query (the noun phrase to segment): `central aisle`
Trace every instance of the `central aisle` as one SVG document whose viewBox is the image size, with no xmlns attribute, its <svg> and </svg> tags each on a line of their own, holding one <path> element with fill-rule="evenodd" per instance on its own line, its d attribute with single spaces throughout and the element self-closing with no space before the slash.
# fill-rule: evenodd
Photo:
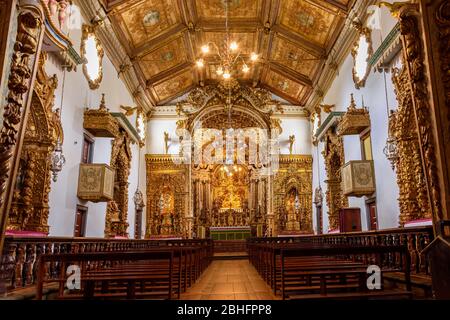
<svg viewBox="0 0 450 320">
<path fill-rule="evenodd" d="M 196 284 L 191 287 L 187 292 L 181 295 L 181 300 L 270 300 L 277 299 L 273 294 L 270 287 L 266 284 L 248 260 L 214 260 L 211 264 L 199 279 Z"/>
</svg>

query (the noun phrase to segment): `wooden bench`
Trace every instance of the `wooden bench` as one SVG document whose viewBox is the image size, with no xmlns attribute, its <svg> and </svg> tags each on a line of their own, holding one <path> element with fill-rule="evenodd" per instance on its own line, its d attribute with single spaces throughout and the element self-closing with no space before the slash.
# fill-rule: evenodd
<svg viewBox="0 0 450 320">
<path fill-rule="evenodd" d="M 180 293 L 192 285 L 208 265 L 211 259 L 212 252 L 209 245 L 204 243 L 178 243 L 178 245 L 172 245 L 161 248 L 146 248 L 132 252 L 116 252 L 63 254 L 41 255 L 38 266 L 37 299 L 42 299 L 42 290 L 44 283 L 58 282 L 59 287 L 58 298 L 63 299 L 118 299 L 161 298 L 173 299 L 174 293 L 180 298 Z M 79 265 L 81 272 L 80 278 L 81 282 L 81 290 L 69 290 L 65 288 L 67 280 L 66 269 L 70 265 Z M 59 272 L 55 278 L 48 274 L 48 265 L 53 263 L 60 264 Z"/>
<path fill-rule="evenodd" d="M 310 246 L 302 245 L 297 248 L 292 247 L 281 249 L 279 261 L 281 282 L 278 286 L 283 299 L 309 299 L 340 298 L 375 298 L 402 297 L 411 298 L 410 261 L 406 246 L 372 247 L 365 246 L 361 247 L 353 246 Z M 352 259 L 348 261 L 336 260 L 324 260 L 323 258 L 350 256 L 354 257 L 364 255 L 377 256 L 377 265 L 384 268 L 383 272 L 391 272 L 397 269 L 390 269 L 384 258 L 388 257 L 393 259 L 397 254 L 403 262 L 403 270 L 406 281 L 406 290 L 368 290 L 367 285 L 367 264 L 363 262 L 356 262 Z"/>
<path fill-rule="evenodd" d="M 263 278 L 272 288 L 275 294 L 281 292 L 282 299 L 335 299 L 340 297 L 344 299 L 352 299 L 411 298 L 410 256 L 405 245 L 373 246 L 365 245 L 361 246 L 340 244 L 336 245 L 309 242 L 304 239 L 296 242 L 276 241 L 272 239 L 254 239 L 248 243 L 249 253 L 249 259 Z M 407 290 L 389 290 L 383 286 L 382 290 L 367 290 L 367 266 L 372 264 L 379 265 L 382 269 L 382 277 L 385 272 L 403 272 Z"/>
</svg>

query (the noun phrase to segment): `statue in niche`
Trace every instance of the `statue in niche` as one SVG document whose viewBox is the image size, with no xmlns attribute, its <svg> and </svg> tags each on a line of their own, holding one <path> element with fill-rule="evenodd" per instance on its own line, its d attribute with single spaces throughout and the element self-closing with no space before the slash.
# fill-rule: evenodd
<svg viewBox="0 0 450 320">
<path fill-rule="evenodd" d="M 169 146 L 170 137 L 168 132 L 164 132 L 164 136 L 165 150 L 165 154 L 168 154 Z"/>
<path fill-rule="evenodd" d="M 298 220 L 299 220 L 298 217 L 300 209 L 300 203 L 298 194 L 297 189 L 294 188 L 289 191 L 286 201 L 286 205 L 285 210 L 287 214 L 287 229 L 292 231 L 299 230 L 300 228 Z"/>
<path fill-rule="evenodd" d="M 295 135 L 291 135 L 290 137 L 289 135 L 289 144 L 290 142 L 289 149 L 290 155 L 294 154 L 293 153 L 293 147 L 295 140 Z"/>
<path fill-rule="evenodd" d="M 228 226 L 233 226 L 234 224 L 234 219 L 233 212 L 234 211 L 230 210 L 228 212 Z"/>
</svg>

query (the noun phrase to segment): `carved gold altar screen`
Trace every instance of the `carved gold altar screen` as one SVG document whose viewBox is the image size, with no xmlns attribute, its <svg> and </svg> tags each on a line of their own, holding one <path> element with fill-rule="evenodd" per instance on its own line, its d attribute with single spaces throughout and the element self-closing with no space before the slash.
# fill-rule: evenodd
<svg viewBox="0 0 450 320">
<path fill-rule="evenodd" d="M 147 236 L 193 236 L 192 231 L 205 230 L 207 235 L 211 227 L 251 227 L 254 232 L 258 227 L 266 230 L 265 235 L 275 235 L 282 232 L 312 231 L 312 183 L 311 178 L 312 158 L 307 156 L 281 156 L 281 170 L 273 175 L 262 175 L 264 165 L 248 163 L 249 155 L 246 150 L 244 163 L 236 162 L 236 148 L 233 155 L 234 162 L 225 164 L 188 163 L 181 165 L 175 165 L 169 155 L 147 155 Z M 274 112 L 282 112 L 282 108 L 277 102 L 272 100 L 269 92 L 263 89 L 242 86 L 236 81 L 231 81 L 227 84 L 211 85 L 194 89 L 188 96 L 187 100 L 177 104 L 177 111 L 180 116 L 177 133 L 186 130 L 194 137 L 194 129 L 201 123 L 203 129 L 214 129 L 225 134 L 226 129 L 242 129 L 255 128 L 267 130 L 270 134 L 276 130 L 281 130 L 280 120 L 274 116 Z M 191 143 L 181 136 L 181 153 L 185 150 L 191 150 Z M 201 150 L 212 141 L 202 141 Z M 286 223 L 276 224 L 282 219 L 286 213 Z"/>
<path fill-rule="evenodd" d="M 273 195 L 274 197 L 274 207 L 276 215 L 276 230 L 280 233 L 312 232 L 312 157 L 300 155 L 282 155 L 280 158 L 280 168 L 274 179 Z"/>
<path fill-rule="evenodd" d="M 146 237 L 163 236 L 177 235 L 186 237 L 191 227 L 187 218 L 188 200 L 188 177 L 189 171 L 187 165 L 183 164 L 177 165 L 170 155 L 146 155 L 147 181 L 147 220 Z"/>
<path fill-rule="evenodd" d="M 53 112 L 54 100 L 54 92 L 58 83 L 56 75 L 49 77 L 45 71 L 46 53 L 41 53 L 38 70 L 34 87 L 30 111 L 26 125 L 25 134 L 22 151 L 20 157 L 19 170 L 13 196 L 13 200 L 7 226 L 8 230 L 22 230 L 49 233 L 48 220 L 49 210 L 48 197 L 51 185 L 50 164 L 50 154 L 54 150 L 57 139 L 63 140 L 63 132 L 59 115 L 59 109 Z"/>
</svg>

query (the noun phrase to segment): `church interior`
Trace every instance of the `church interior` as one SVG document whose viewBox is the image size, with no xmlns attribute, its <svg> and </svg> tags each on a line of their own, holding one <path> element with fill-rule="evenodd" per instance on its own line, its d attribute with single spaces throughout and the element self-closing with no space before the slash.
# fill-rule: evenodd
<svg viewBox="0 0 450 320">
<path fill-rule="evenodd" d="M 19 300 L 97 299 L 102 300 L 166 299 L 191 300 L 321 300 L 450 299 L 450 41 L 450 3 L 446 0 L 375 1 L 369 0 L 0 0 L 0 299 Z"/>
</svg>

